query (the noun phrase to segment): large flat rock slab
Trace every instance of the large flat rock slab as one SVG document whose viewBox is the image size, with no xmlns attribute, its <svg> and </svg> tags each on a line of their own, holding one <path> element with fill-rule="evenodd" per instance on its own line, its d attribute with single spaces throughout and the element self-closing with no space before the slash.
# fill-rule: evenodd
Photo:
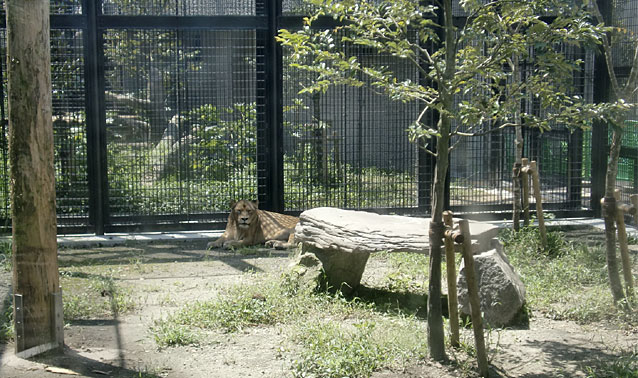
<svg viewBox="0 0 638 378">
<path fill-rule="evenodd" d="M 300 219 L 295 231 L 295 240 L 313 248 L 324 250 L 335 250 L 344 253 L 370 253 L 383 251 L 428 253 L 429 245 L 429 227 L 430 219 L 393 215 L 383 215 L 362 211 L 346 210 L 327 207 L 321 207 L 305 211 L 300 215 Z M 470 221 L 470 231 L 472 238 L 480 245 L 479 250 L 489 250 L 490 240 L 498 234 L 498 227 L 489 223 Z"/>
</svg>

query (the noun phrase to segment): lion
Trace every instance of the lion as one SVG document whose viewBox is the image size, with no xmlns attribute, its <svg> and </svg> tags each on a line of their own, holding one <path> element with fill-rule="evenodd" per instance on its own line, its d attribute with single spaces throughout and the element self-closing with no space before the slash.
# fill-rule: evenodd
<svg viewBox="0 0 638 378">
<path fill-rule="evenodd" d="M 221 247 L 228 249 L 239 247 L 263 244 L 269 247 L 279 249 L 284 249 L 292 247 L 294 242 L 294 229 L 300 218 L 283 214 L 266 211 L 258 209 L 258 201 L 241 200 L 231 204 L 231 209 L 225 231 L 219 239 L 208 243 L 207 249 Z"/>
</svg>

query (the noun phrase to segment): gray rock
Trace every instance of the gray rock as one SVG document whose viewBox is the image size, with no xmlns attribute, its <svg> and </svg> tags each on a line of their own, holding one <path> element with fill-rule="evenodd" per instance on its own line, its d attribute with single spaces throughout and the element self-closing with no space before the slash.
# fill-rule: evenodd
<svg viewBox="0 0 638 378">
<path fill-rule="evenodd" d="M 520 277 L 515 271 L 504 252 L 500 242 L 496 241 L 493 245 L 494 249 L 474 256 L 476 276 L 478 282 L 481 307 L 485 322 L 493 327 L 503 327 L 511 324 L 521 310 L 525 302 L 525 288 Z M 469 299 L 465 274 L 465 265 L 462 261 L 457 282 L 459 307 L 462 314 L 470 315 Z"/>
<path fill-rule="evenodd" d="M 314 254 L 299 254 L 289 266 L 286 272 L 289 278 L 295 282 L 300 288 L 312 291 L 323 285 L 323 278 L 324 274 L 323 270 L 323 266 L 320 260 Z"/>
</svg>

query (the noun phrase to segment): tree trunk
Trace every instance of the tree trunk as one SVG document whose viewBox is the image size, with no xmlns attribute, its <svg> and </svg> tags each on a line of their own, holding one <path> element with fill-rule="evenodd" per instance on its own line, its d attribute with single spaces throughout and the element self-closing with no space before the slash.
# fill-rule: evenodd
<svg viewBox="0 0 638 378">
<path fill-rule="evenodd" d="M 520 228 L 521 203 L 522 199 L 521 174 L 523 151 L 523 133 L 521 121 L 521 111 L 519 107 L 514 112 L 515 134 L 515 159 L 512 178 L 513 182 L 513 212 L 512 216 L 513 222 L 513 229 L 517 232 Z M 522 79 L 519 64 L 519 57 L 515 55 L 513 56 L 512 63 L 513 76 L 518 83 L 522 83 Z"/>
<path fill-rule="evenodd" d="M 450 115 L 454 110 L 453 94 L 451 88 L 444 87 L 452 82 L 456 68 L 455 63 L 456 54 L 455 35 L 452 14 L 452 5 L 451 0 L 445 0 L 443 4 L 444 28 L 445 36 L 444 45 L 446 53 L 446 65 L 443 76 L 439 82 L 439 89 L 442 106 L 445 111 L 439 115 L 437 143 L 437 155 L 432 198 L 432 216 L 429 229 L 430 255 L 428 298 L 427 308 L 428 334 L 428 341 L 431 358 L 438 361 L 446 360 L 442 315 L 441 296 L 441 272 L 442 250 L 445 227 L 443 221 L 444 200 L 445 192 L 445 184 L 449 163 L 449 147 L 451 122 Z"/>
<path fill-rule="evenodd" d="M 618 263 L 616 253 L 616 234 L 615 223 L 616 202 L 614 196 L 616 181 L 618 163 L 622 140 L 622 130 L 615 127 L 612 133 L 612 142 L 610 148 L 610 152 L 606 175 L 605 197 L 602 202 L 602 209 L 605 226 L 606 244 L 606 257 L 608 273 L 610 281 L 610 287 L 612 292 L 613 298 L 616 303 L 624 298 L 623 291 L 618 268 Z"/>
<path fill-rule="evenodd" d="M 49 25 L 49 2 L 42 0 L 6 0 L 8 73 L 9 145 L 12 189 L 13 277 L 13 289 L 15 302 L 22 302 L 22 306 L 15 308 L 17 352 L 37 347 L 50 349 L 61 346 L 61 318 L 55 318 L 54 297 L 60 298 L 57 256 L 53 137 L 51 105 L 50 48 Z"/>
</svg>

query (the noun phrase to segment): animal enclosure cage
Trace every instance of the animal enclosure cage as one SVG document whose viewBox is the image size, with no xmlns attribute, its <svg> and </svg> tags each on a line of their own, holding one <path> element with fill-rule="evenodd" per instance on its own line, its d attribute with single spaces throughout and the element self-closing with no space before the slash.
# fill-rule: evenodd
<svg viewBox="0 0 638 378">
<path fill-rule="evenodd" d="M 290 51 L 274 42 L 278 28 L 298 29 L 310 8 L 301 0 L 139 0 L 51 0 L 51 60 L 58 224 L 61 232 L 110 232 L 120 230 L 196 229 L 221 227 L 232 199 L 259 199 L 260 207 L 293 214 L 320 205 L 427 216 L 434 170 L 434 160 L 419 146 L 410 142 L 406 130 L 421 110 L 416 104 L 395 102 L 366 88 L 333 87 L 326 93 L 311 95 L 298 93 L 314 77 L 291 66 Z M 592 172 L 592 152 L 607 147 L 589 131 L 572 132 L 558 124 L 550 131 L 525 130 L 525 155 L 539 163 L 545 208 L 560 215 L 592 214 L 597 174 Z M 453 212 L 501 215 L 511 209 L 511 173 L 514 156 L 513 132 L 507 129 L 487 136 L 463 140 L 452 154 L 446 201 Z M 4 20 L 0 25 L 1 134 L 0 147 L 0 225 L 5 233 L 10 227 L 9 173 L 7 143 L 6 34 Z M 591 100 L 596 89 L 593 52 L 565 50 L 586 62 L 573 79 L 577 93 Z M 358 47 L 344 46 L 355 50 L 361 61 L 384 64 L 406 78 L 420 81 L 419 72 L 398 59 Z M 625 194 L 635 193 L 638 180 L 638 146 L 629 141 L 619 175 Z M 636 1 L 625 1 L 623 11 L 614 14 L 616 23 L 636 28 Z"/>
</svg>

